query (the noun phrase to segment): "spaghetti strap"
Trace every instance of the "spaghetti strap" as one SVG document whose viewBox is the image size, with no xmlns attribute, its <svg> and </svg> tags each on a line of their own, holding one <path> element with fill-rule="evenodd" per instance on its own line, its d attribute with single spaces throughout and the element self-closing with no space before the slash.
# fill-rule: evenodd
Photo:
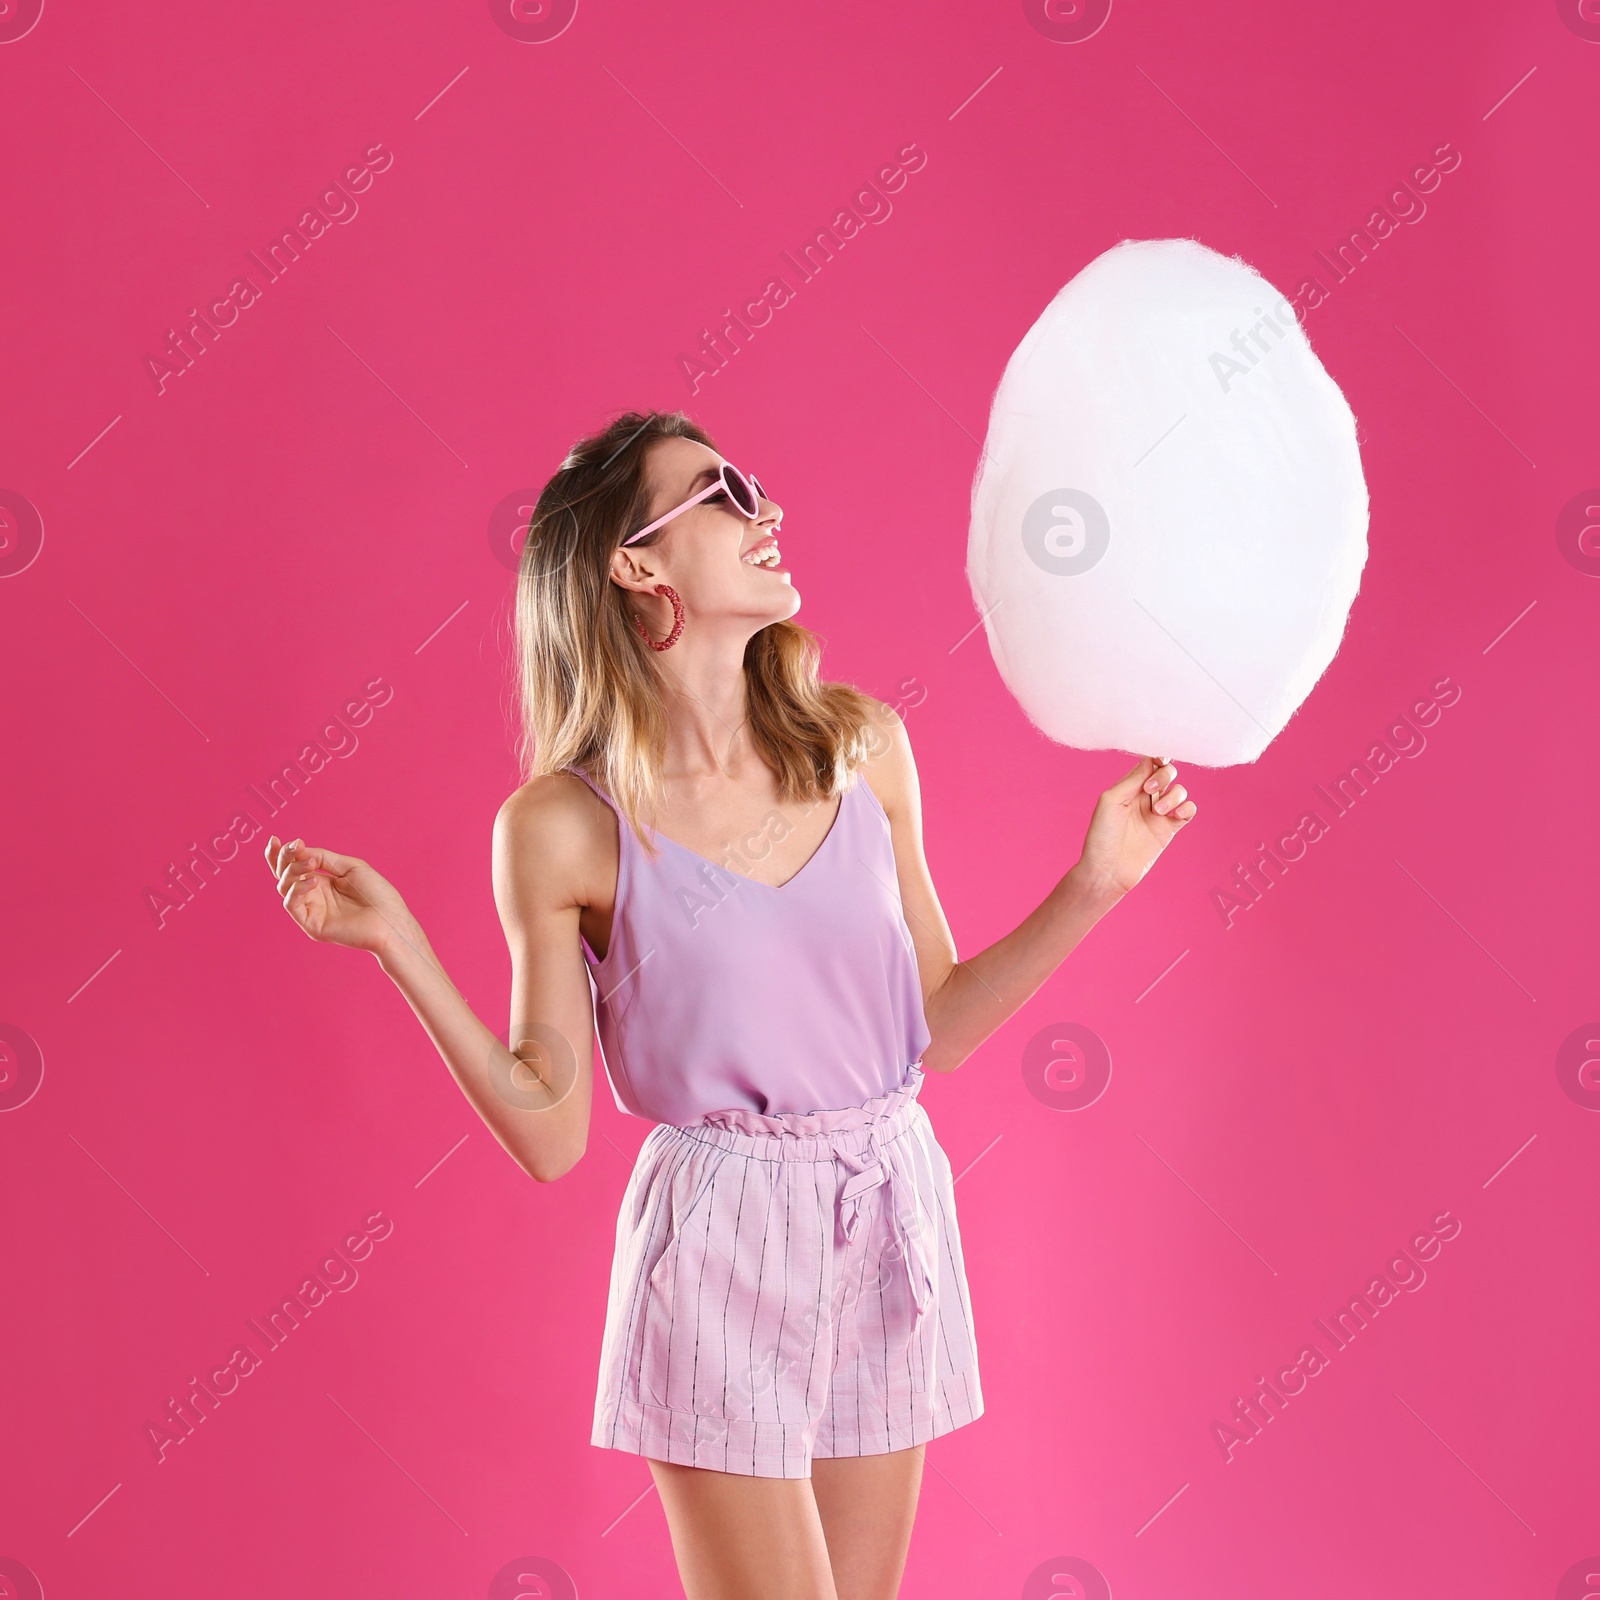
<svg viewBox="0 0 1600 1600">
<path fill-rule="evenodd" d="M 616 820 L 618 839 L 618 860 L 616 885 L 613 896 L 611 932 L 605 958 L 597 956 L 587 938 L 580 932 L 580 944 L 591 972 L 591 984 L 594 972 L 603 971 L 610 966 L 618 944 L 618 925 L 630 874 L 629 824 L 612 797 L 579 766 L 573 765 L 560 770 L 578 778 L 612 810 Z M 599 1018 L 605 1012 L 602 1004 L 596 1017 L 597 1028 L 604 1028 Z M 629 1109 L 618 1096 L 618 1105 L 623 1109 Z M 595 990 L 595 999 L 599 1003 L 599 992 Z"/>
<path fill-rule="evenodd" d="M 578 777 L 615 812 L 619 810 L 616 803 L 609 794 L 589 777 L 586 771 L 581 767 L 575 765 L 562 769 L 567 773 Z"/>
</svg>

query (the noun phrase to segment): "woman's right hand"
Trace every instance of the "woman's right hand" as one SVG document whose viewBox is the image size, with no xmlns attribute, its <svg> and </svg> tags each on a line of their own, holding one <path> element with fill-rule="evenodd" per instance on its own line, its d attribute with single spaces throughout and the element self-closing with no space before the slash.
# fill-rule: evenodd
<svg viewBox="0 0 1600 1600">
<path fill-rule="evenodd" d="M 311 939 L 380 954 L 396 937 L 403 937 L 411 918 L 403 900 L 392 885 L 364 861 L 323 848 L 307 846 L 302 838 L 286 844 L 272 835 L 265 849 L 266 862 L 275 875 L 284 907 Z"/>
</svg>

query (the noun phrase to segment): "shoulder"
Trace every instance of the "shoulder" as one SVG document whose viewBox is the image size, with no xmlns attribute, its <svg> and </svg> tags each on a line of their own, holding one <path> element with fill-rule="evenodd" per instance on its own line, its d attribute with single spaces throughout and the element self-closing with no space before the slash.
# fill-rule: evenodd
<svg viewBox="0 0 1600 1600">
<path fill-rule="evenodd" d="M 867 736 L 869 753 L 858 769 L 862 780 L 867 782 L 891 819 L 916 803 L 917 784 L 915 764 L 909 735 L 904 719 L 894 708 L 870 696 L 864 696 L 870 708 Z"/>
<path fill-rule="evenodd" d="M 515 872 L 533 872 L 542 877 L 563 879 L 576 888 L 587 881 L 595 869 L 609 858 L 614 862 L 619 842 L 613 812 L 580 778 L 565 772 L 538 776 L 516 789 L 501 805 L 494 822 L 495 857 Z"/>
<path fill-rule="evenodd" d="M 505 799 L 496 817 L 496 828 L 518 835 L 526 833 L 583 833 L 596 818 L 604 819 L 610 815 L 609 808 L 579 777 L 565 772 L 538 776 L 521 785 Z"/>
</svg>

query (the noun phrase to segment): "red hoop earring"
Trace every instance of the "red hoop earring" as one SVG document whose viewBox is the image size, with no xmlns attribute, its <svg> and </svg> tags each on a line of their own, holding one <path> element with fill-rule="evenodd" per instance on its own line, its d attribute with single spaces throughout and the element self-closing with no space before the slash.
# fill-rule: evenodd
<svg viewBox="0 0 1600 1600">
<path fill-rule="evenodd" d="M 636 612 L 632 613 L 634 625 L 649 647 L 658 652 L 669 648 L 676 643 L 684 627 L 685 611 L 678 593 L 668 585 L 658 584 L 655 588 L 654 593 L 667 597 L 673 609 L 674 621 L 671 631 L 660 642 L 652 640 L 644 623 Z"/>
</svg>

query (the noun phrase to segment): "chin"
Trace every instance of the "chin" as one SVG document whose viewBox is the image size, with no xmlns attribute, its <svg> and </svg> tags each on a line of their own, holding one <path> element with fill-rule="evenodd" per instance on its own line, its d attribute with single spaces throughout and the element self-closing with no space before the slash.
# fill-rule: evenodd
<svg viewBox="0 0 1600 1600">
<path fill-rule="evenodd" d="M 763 596 L 759 603 L 750 607 L 751 613 L 760 617 L 760 625 L 765 626 L 778 621 L 788 620 L 800 609 L 801 595 L 791 587 L 787 587 L 787 592 Z"/>
</svg>

